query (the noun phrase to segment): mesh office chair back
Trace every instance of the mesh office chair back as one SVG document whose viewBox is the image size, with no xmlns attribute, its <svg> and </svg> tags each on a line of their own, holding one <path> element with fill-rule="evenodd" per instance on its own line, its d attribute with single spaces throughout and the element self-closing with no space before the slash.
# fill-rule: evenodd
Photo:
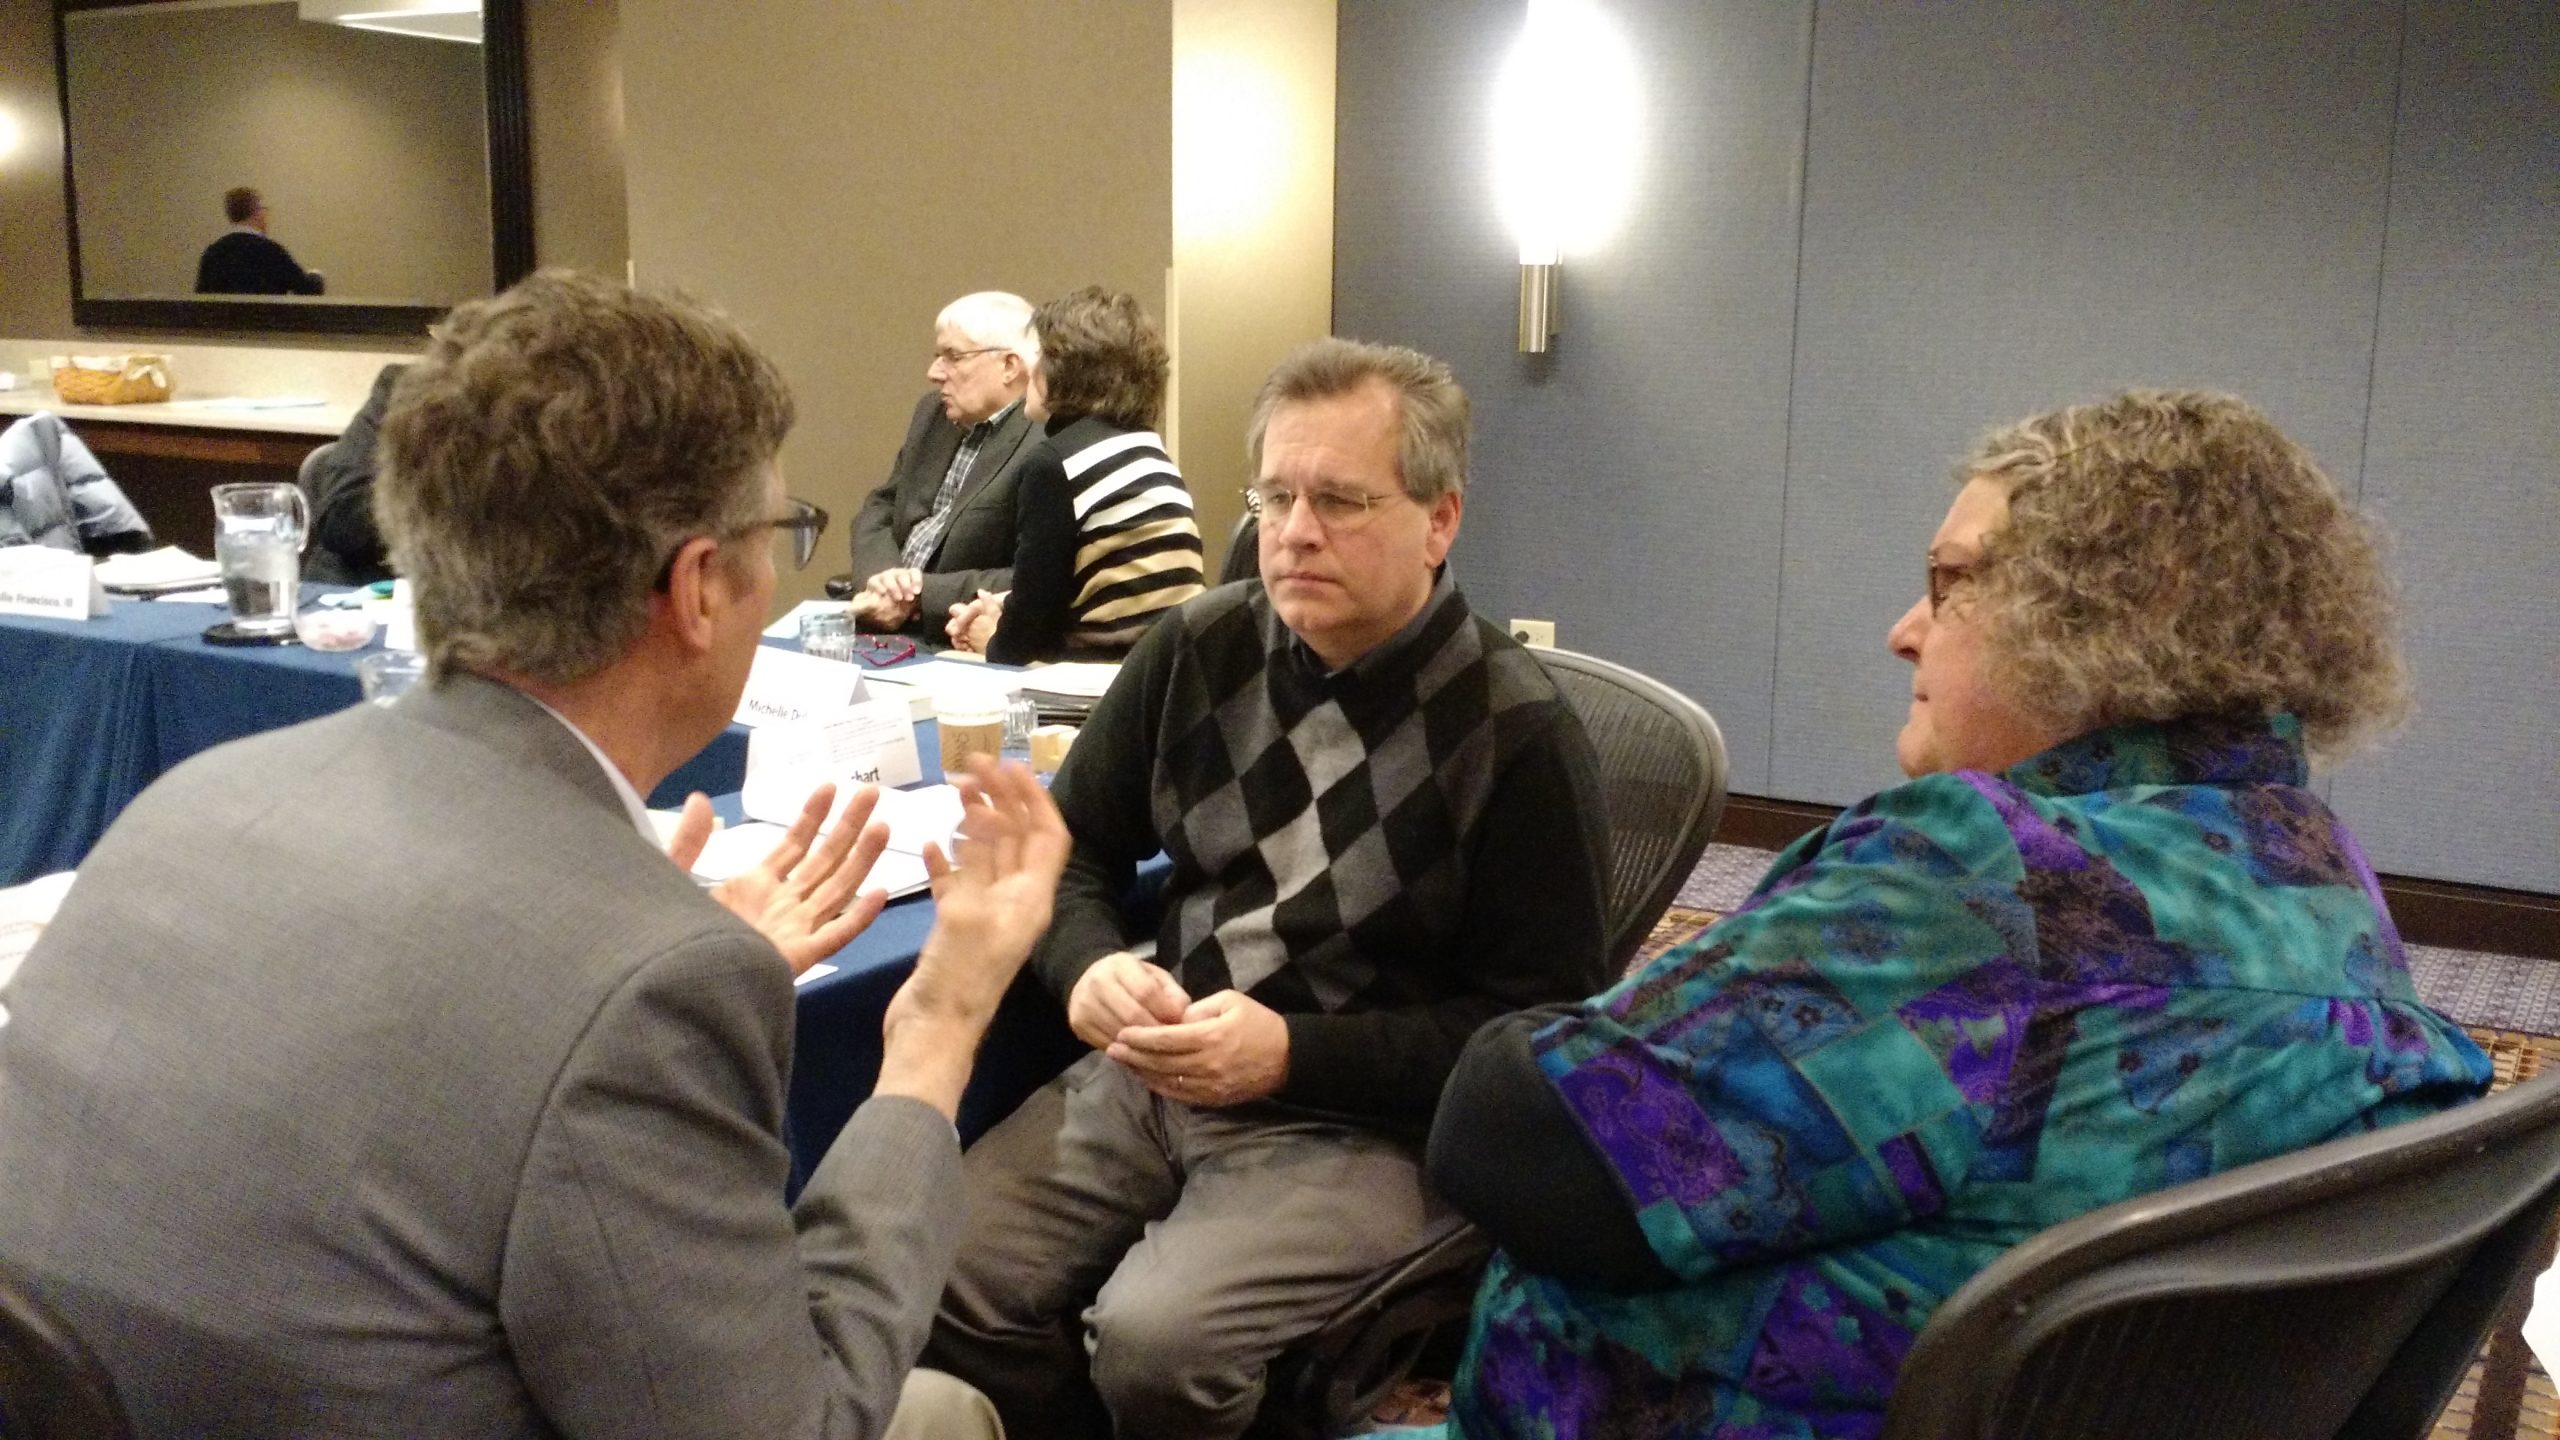
<svg viewBox="0 0 2560 1440">
<path fill-rule="evenodd" d="M 2539 1078 L 2463 1108 L 2286 1155 L 2118 1204 L 2055 1227 L 2012 1249 L 1956 1293 L 1931 1318 L 1904 1363 L 1888 1415 L 1885 1440 L 2005 1440 L 2069 1435 L 2079 1440 L 2177 1436 L 2184 1440 L 2418 1440 L 2429 1432 L 2505 1300 L 2542 1255 L 2560 1192 L 2560 1076 Z"/>
</svg>

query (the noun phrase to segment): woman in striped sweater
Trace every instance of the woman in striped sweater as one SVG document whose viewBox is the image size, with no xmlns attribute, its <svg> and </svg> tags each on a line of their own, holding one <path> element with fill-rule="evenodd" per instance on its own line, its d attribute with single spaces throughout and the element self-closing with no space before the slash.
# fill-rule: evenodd
<svg viewBox="0 0 2560 1440">
<path fill-rule="evenodd" d="M 1041 306 L 1032 318 L 1042 354 L 1024 402 L 1046 434 L 1020 471 L 1013 590 L 955 608 L 949 630 L 954 644 L 1006 663 L 1121 656 L 1158 618 L 1204 589 L 1203 549 L 1190 495 L 1156 431 L 1169 373 L 1169 357 L 1160 333 L 1133 296 L 1089 286 Z"/>
</svg>

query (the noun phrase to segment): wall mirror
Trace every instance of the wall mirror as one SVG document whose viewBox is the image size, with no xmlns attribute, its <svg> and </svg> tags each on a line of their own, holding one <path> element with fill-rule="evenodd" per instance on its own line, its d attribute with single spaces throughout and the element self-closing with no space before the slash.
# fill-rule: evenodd
<svg viewBox="0 0 2560 1440">
<path fill-rule="evenodd" d="M 451 305 L 511 284 L 533 267 L 521 0 L 54 0 L 56 63 L 63 112 L 74 318 L 78 325 L 416 334 Z M 225 199 L 242 188 L 258 191 L 263 211 L 237 224 Z M 290 294 L 277 275 L 305 274 Z"/>
</svg>

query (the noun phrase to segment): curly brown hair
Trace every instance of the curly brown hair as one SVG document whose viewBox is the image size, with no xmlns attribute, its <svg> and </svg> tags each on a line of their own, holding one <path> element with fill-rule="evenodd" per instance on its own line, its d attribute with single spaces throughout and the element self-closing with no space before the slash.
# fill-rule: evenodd
<svg viewBox="0 0 2560 1440">
<path fill-rule="evenodd" d="M 1170 356 L 1159 329 L 1134 296 L 1089 285 L 1039 306 L 1031 320 L 1039 345 L 1039 365 L 1049 413 L 1053 416 L 1097 416 L 1128 430 L 1154 430 L 1159 422 L 1170 374 Z"/>
<path fill-rule="evenodd" d="M 794 420 L 793 400 L 778 370 L 727 317 L 685 296 L 643 293 L 591 276 L 550 269 L 452 312 L 396 384 L 381 426 L 376 506 L 394 566 L 413 582 L 418 634 L 433 675 L 502 669 L 559 685 L 590 677 L 618 659 L 641 633 L 659 569 L 687 538 L 743 536 L 769 511 L 766 474 Z"/>
<path fill-rule="evenodd" d="M 1997 684 L 2076 733 L 2116 722 L 2198 716 L 2295 715 L 2314 759 L 2335 760 L 2402 718 L 2408 691 L 2380 529 L 2351 505 L 2313 459 L 2258 410 L 2232 395 L 2134 389 L 2097 403 L 2067 407 L 1990 432 L 1957 468 L 1958 483 L 1986 477 L 2006 489 L 2009 520 L 1988 536 L 1973 595 L 1984 608 Z"/>
</svg>

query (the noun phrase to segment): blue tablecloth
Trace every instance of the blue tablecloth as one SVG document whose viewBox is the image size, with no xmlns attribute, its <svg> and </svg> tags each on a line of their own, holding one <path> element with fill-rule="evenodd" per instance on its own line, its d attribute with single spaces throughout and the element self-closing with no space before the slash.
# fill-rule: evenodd
<svg viewBox="0 0 2560 1440">
<path fill-rule="evenodd" d="M 196 634 L 223 614 L 219 607 L 118 602 L 99 620 L 67 621 L 0 614 L 0 885 L 20 883 L 40 875 L 75 867 L 120 810 L 164 768 L 150 693 L 154 644 Z"/>
<path fill-rule="evenodd" d="M 324 715 L 359 699 L 354 662 L 374 649 L 324 654 L 300 646 L 226 647 L 205 643 L 201 632 L 228 615 L 222 606 L 118 600 L 106 617 L 78 622 L 0 615 L 0 886 L 75 867 L 124 807 L 162 772 L 216 744 Z M 728 793 L 743 784 L 747 730 L 734 724 L 652 792 L 652 805 L 675 806 L 689 792 Z M 305 604 L 328 591 L 306 585 Z"/>
</svg>

